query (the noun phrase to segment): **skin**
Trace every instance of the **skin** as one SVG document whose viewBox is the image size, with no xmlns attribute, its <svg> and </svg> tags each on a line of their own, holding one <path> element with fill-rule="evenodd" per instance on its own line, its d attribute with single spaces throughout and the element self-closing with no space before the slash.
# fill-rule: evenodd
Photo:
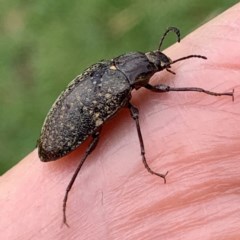
<svg viewBox="0 0 240 240">
<path fill-rule="evenodd" d="M 235 103 L 228 96 L 216 97 L 190 92 L 152 93 L 144 89 L 134 93 L 132 103 L 139 108 L 142 133 L 145 141 L 146 155 L 149 164 L 153 170 L 164 173 L 168 170 L 167 184 L 163 184 L 163 180 L 148 173 L 141 162 L 140 150 L 135 125 L 127 110 L 123 110 L 104 126 L 98 146 L 84 165 L 70 193 L 67 208 L 67 215 L 70 228 L 61 227 L 62 215 L 62 200 L 67 186 L 90 139 L 69 155 L 57 161 L 44 163 L 39 160 L 36 149 L 0 178 L 0 225 L 1 239 L 154 239 L 212 239 L 240 239 L 240 184 L 240 128 L 239 124 L 240 116 L 240 81 L 240 40 L 239 21 L 240 3 L 186 37 L 182 42 L 171 47 L 164 52 L 173 59 L 190 54 L 200 54 L 208 56 L 208 60 L 196 59 L 186 60 L 171 67 L 178 74 L 174 76 L 167 72 L 158 73 L 151 79 L 151 83 L 163 83 L 178 87 L 195 86 L 219 92 L 235 90 Z"/>
</svg>

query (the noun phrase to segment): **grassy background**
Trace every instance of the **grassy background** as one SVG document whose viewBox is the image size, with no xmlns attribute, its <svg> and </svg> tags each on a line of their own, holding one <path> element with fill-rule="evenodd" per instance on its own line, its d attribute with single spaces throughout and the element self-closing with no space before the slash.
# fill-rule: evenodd
<svg viewBox="0 0 240 240">
<path fill-rule="evenodd" d="M 0 14 L 0 125 L 0 175 L 35 148 L 43 121 L 51 105 L 58 95 L 72 79 L 87 67 L 101 59 L 111 58 L 126 52 L 137 50 L 144 51 L 156 49 L 161 35 L 168 26 L 176 26 L 180 28 L 183 36 L 239 1 L 236 0 L 220 0 L 216 1 L 202 0 L 150 0 L 146 1 L 116 0 L 109 1 L 105 0 L 82 1 L 76 0 L 69 1 L 63 0 L 34 1 L 26 0 L 13 0 L 11 1 L 1 1 Z M 171 43 L 167 42 L 164 47 Z"/>
</svg>

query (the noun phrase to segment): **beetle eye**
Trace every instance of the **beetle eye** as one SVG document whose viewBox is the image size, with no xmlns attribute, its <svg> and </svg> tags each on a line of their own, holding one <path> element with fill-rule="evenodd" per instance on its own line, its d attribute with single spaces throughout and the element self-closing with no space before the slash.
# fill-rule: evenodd
<svg viewBox="0 0 240 240">
<path fill-rule="evenodd" d="M 160 65 L 162 67 L 164 67 L 167 68 L 165 67 L 169 68 L 172 62 L 173 61 L 169 58 L 167 57 L 162 59 L 161 58 Z"/>
<path fill-rule="evenodd" d="M 169 62 L 162 62 L 162 65 L 165 66 L 169 66 L 170 65 Z"/>
<path fill-rule="evenodd" d="M 162 53 L 161 52 L 159 58 L 160 62 L 160 66 L 163 67 L 170 66 L 170 65 L 172 62 L 172 60 L 164 54 Z"/>
<path fill-rule="evenodd" d="M 162 61 L 160 61 L 160 66 L 163 67 L 167 66 L 166 62 Z"/>
</svg>

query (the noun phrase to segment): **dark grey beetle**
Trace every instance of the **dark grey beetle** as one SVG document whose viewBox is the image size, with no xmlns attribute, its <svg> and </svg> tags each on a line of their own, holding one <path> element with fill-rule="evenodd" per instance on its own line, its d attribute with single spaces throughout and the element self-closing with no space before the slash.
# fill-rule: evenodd
<svg viewBox="0 0 240 240">
<path fill-rule="evenodd" d="M 170 69 L 172 64 L 190 58 L 199 58 L 206 59 L 206 57 L 199 55 L 190 55 L 173 61 L 167 56 L 160 51 L 164 38 L 172 30 L 177 36 L 178 43 L 180 40 L 180 31 L 174 27 L 170 27 L 166 31 L 160 41 L 158 50 L 145 53 L 139 52 L 132 52 L 124 54 L 110 60 L 104 60 L 91 66 L 80 75 L 75 78 L 60 95 L 53 105 L 47 116 L 43 125 L 38 145 L 38 151 L 40 159 L 45 162 L 56 160 L 68 154 L 79 146 L 91 135 L 92 139 L 67 188 L 63 202 L 63 223 L 67 225 L 66 216 L 66 205 L 69 192 L 85 160 L 97 145 L 102 125 L 110 118 L 117 113 L 119 109 L 125 107 L 129 108 L 131 115 L 135 122 L 140 143 L 142 159 L 146 168 L 150 173 L 163 178 L 165 183 L 167 173 L 163 174 L 158 173 L 152 170 L 146 162 L 144 145 L 139 123 L 139 113 L 137 108 L 130 103 L 131 95 L 131 91 L 143 87 L 151 91 L 160 93 L 172 91 L 196 91 L 216 96 L 227 95 L 233 97 L 233 92 L 218 93 L 212 92 L 199 88 L 174 88 L 161 84 L 152 86 L 149 82 L 150 78 L 156 73 L 165 69 L 174 74 Z"/>
</svg>

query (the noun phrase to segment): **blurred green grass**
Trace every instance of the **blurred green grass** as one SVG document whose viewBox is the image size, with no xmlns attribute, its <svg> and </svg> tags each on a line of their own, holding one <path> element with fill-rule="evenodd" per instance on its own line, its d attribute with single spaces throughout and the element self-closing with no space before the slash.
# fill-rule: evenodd
<svg viewBox="0 0 240 240">
<path fill-rule="evenodd" d="M 55 1 L 51 0 L 47 1 L 13 0 L 1 2 L 0 13 L 0 129 L 0 175 L 6 171 L 34 149 L 38 138 L 43 121 L 51 105 L 58 95 L 72 79 L 90 65 L 103 58 L 107 59 L 133 50 L 146 51 L 156 49 L 161 35 L 168 26 L 176 26 L 181 29 L 182 35 L 185 35 L 239 1 L 233 0 L 221 0 L 217 1 L 199 0 L 180 0 L 118 1 L 95 0 L 89 1 L 67 1 L 61 0 Z M 164 47 L 171 43 L 167 42 Z"/>
</svg>

